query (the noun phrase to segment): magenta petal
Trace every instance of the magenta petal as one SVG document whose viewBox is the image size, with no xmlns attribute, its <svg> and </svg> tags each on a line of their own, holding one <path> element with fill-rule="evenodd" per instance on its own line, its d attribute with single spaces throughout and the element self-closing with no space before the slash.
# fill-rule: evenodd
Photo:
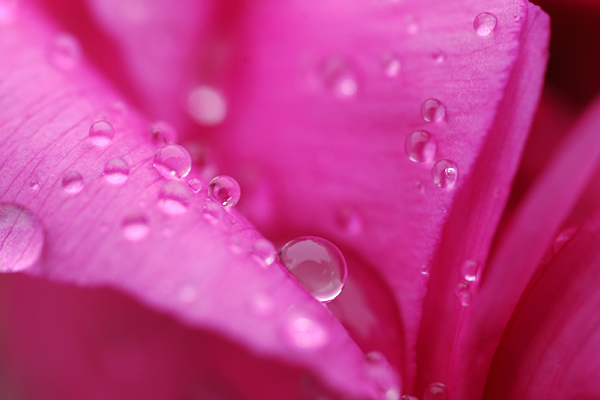
<svg viewBox="0 0 600 400">
<path fill-rule="evenodd" d="M 151 143 L 149 127 L 137 113 L 118 101 L 119 97 L 89 68 L 75 38 L 58 34 L 25 2 L 13 21 L 1 27 L 0 53 L 12 55 L 0 59 L 0 205 L 3 212 L 9 203 L 30 211 L 1 214 L 2 224 L 44 230 L 43 251 L 32 252 L 30 245 L 18 248 L 35 256 L 24 265 L 4 249 L 0 255 L 10 254 L 14 265 L 30 275 L 85 287 L 110 286 L 132 295 L 152 310 L 167 313 L 190 326 L 215 332 L 240 344 L 259 356 L 283 361 L 307 370 L 340 394 L 350 397 L 373 397 L 373 383 L 365 371 L 364 355 L 329 311 L 310 296 L 276 264 L 269 265 L 252 253 L 253 245 L 262 237 L 235 210 L 229 211 L 207 200 L 205 192 L 195 194 L 183 180 L 164 179 L 151 163 L 157 147 Z M 15 233 L 3 225 L 0 230 L 7 243 L 14 244 Z M 109 120 L 114 132 L 105 124 L 90 135 L 90 127 L 95 121 Z M 14 218 L 15 213 L 27 219 L 34 214 L 36 223 L 25 224 Z M 199 177 L 199 171 L 193 169 L 189 177 Z M 27 238 L 40 241 L 37 232 Z"/>
</svg>

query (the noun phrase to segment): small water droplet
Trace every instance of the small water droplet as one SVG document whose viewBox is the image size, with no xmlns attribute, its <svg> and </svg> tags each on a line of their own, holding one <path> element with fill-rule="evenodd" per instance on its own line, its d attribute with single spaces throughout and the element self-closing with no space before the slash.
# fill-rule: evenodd
<svg viewBox="0 0 600 400">
<path fill-rule="evenodd" d="M 444 53 L 440 50 L 437 50 L 432 53 L 432 58 L 435 63 L 440 64 L 444 63 L 446 59 L 446 57 Z"/>
<path fill-rule="evenodd" d="M 127 163 L 123 160 L 119 158 L 115 158 L 105 163 L 103 174 L 106 181 L 114 185 L 119 185 L 124 183 L 127 181 L 129 174 L 129 167 Z"/>
<path fill-rule="evenodd" d="M 329 92 L 335 96 L 341 98 L 350 98 L 355 96 L 359 89 L 358 78 L 354 67 L 345 59 L 337 57 L 330 57 L 322 65 L 319 72 L 320 74 L 323 87 Z"/>
<path fill-rule="evenodd" d="M 445 385 L 441 383 L 437 382 L 438 383 L 433 383 L 429 385 L 429 386 L 425 391 L 423 396 L 423 400 L 447 400 L 447 389 Z"/>
<path fill-rule="evenodd" d="M 420 270 L 421 274 L 426 276 L 429 275 L 429 268 L 426 264 L 422 264 L 424 265 L 421 265 Z"/>
<path fill-rule="evenodd" d="M 463 307 L 467 307 L 471 304 L 473 296 L 469 282 L 459 282 L 455 288 L 455 293 Z"/>
<path fill-rule="evenodd" d="M 195 178 L 192 179 L 188 181 L 188 185 L 190 188 L 194 193 L 198 193 L 202 188 L 202 184 L 200 180 Z"/>
<path fill-rule="evenodd" d="M 81 49 L 78 40 L 72 35 L 65 33 L 61 33 L 56 36 L 50 44 L 47 55 L 49 62 L 59 69 L 66 70 L 72 70 L 78 65 L 81 57 Z"/>
<path fill-rule="evenodd" d="M 486 12 L 482 12 L 476 16 L 473 22 L 473 26 L 475 31 L 478 35 L 483 37 L 487 36 L 495 30 L 497 23 L 497 19 L 495 15 Z"/>
<path fill-rule="evenodd" d="M 39 188 L 40 186 L 38 181 L 36 180 L 31 180 L 29 183 L 29 188 L 30 186 L 31 190 L 35 191 L 39 190 Z"/>
<path fill-rule="evenodd" d="M 577 227 L 571 227 L 560 232 L 556 237 L 552 245 L 552 249 L 555 254 L 568 242 L 575 233 L 577 231 Z"/>
<path fill-rule="evenodd" d="M 267 295 L 262 293 L 259 293 L 254 296 L 249 303 L 249 311 L 255 316 L 259 318 L 267 318 L 271 316 L 275 308 L 273 300 Z"/>
<path fill-rule="evenodd" d="M 513 17 L 513 18 L 515 21 L 519 21 L 521 17 L 520 16 L 519 14 L 515 14 Z"/>
<path fill-rule="evenodd" d="M 150 125 L 150 135 L 152 140 L 156 143 L 163 145 L 171 143 L 176 143 L 178 136 L 176 131 L 174 127 L 167 123 L 163 121 L 157 121 Z"/>
<path fill-rule="evenodd" d="M 115 133 L 113 126 L 107 121 L 102 120 L 94 123 L 89 129 L 89 136 L 91 143 L 99 147 L 104 147 L 111 143 L 114 137 Z"/>
<path fill-rule="evenodd" d="M 427 122 L 438 122 L 442 121 L 445 117 L 445 106 L 438 100 L 432 98 L 424 101 L 421 107 L 421 114 L 423 118 Z"/>
<path fill-rule="evenodd" d="M 414 189 L 418 191 L 419 193 L 424 194 L 425 194 L 425 188 L 422 182 L 420 181 L 415 181 L 413 185 Z"/>
<path fill-rule="evenodd" d="M 400 390 L 398 380 L 396 377 L 397 373 L 391 366 L 384 355 L 377 351 L 373 351 L 366 354 L 366 362 L 367 374 L 378 384 L 382 399 L 387 400 L 399 400 L 400 396 Z"/>
<path fill-rule="evenodd" d="M 241 190 L 237 181 L 233 178 L 225 175 L 220 175 L 211 180 L 208 187 L 208 193 L 209 197 L 225 207 L 231 207 L 237 204 L 241 195 Z"/>
<path fill-rule="evenodd" d="M 159 199 L 158 204 L 162 211 L 170 215 L 179 215 L 185 213 L 189 206 L 191 197 L 188 189 L 185 185 L 178 181 L 170 181 L 165 184 L 159 194 Z"/>
<path fill-rule="evenodd" d="M 457 181 L 458 175 L 458 169 L 456 165 L 453 161 L 449 160 L 439 160 L 433 167 L 431 171 L 431 175 L 434 183 L 438 186 L 442 188 L 450 189 L 454 187 Z"/>
<path fill-rule="evenodd" d="M 295 239 L 284 245 L 278 252 L 279 261 L 313 297 L 322 302 L 328 302 L 333 300 L 341 293 L 347 278 L 347 267 L 345 259 L 339 249 L 329 241 L 318 237 L 307 236 Z"/>
<path fill-rule="evenodd" d="M 0 272 L 5 273 L 22 271 L 31 267 L 40 257 L 45 240 L 44 230 L 38 218 L 29 210 L 19 205 L 8 203 L 0 203 Z"/>
<path fill-rule="evenodd" d="M 305 316 L 295 316 L 287 322 L 286 330 L 293 346 L 304 349 L 317 349 L 323 347 L 329 340 L 327 332 L 319 323 Z"/>
<path fill-rule="evenodd" d="M 395 78 L 399 76 L 402 68 L 402 64 L 400 58 L 394 53 L 386 53 L 382 58 L 382 66 L 384 74 L 389 78 Z"/>
<path fill-rule="evenodd" d="M 74 171 L 68 171 L 63 175 L 62 182 L 62 186 L 65 191 L 70 194 L 76 194 L 80 192 L 83 188 L 83 177 L 78 172 Z"/>
<path fill-rule="evenodd" d="M 420 130 L 414 132 L 407 136 L 405 144 L 405 151 L 411 161 L 416 162 L 429 162 L 434 158 L 436 150 L 436 144 L 431 134 L 426 131 Z"/>
<path fill-rule="evenodd" d="M 266 239 L 260 238 L 254 242 L 252 247 L 251 252 L 256 259 L 260 262 L 266 265 L 271 265 L 275 261 L 276 251 L 275 247 L 272 242 Z"/>
<path fill-rule="evenodd" d="M 363 229 L 363 221 L 361 216 L 354 208 L 345 206 L 338 209 L 336 215 L 336 223 L 340 230 L 348 235 L 353 236 L 359 235 Z"/>
<path fill-rule="evenodd" d="M 480 267 L 480 262 L 475 260 L 465 260 L 461 266 L 461 275 L 466 281 L 473 282 L 477 280 L 478 275 Z"/>
<path fill-rule="evenodd" d="M 227 106 L 225 98 L 221 92 L 214 88 L 207 86 L 199 86 L 190 92 L 188 96 L 188 110 L 190 114 L 199 125 L 212 126 L 220 124 L 225 119 L 227 112 Z"/>
<path fill-rule="evenodd" d="M 174 144 L 169 144 L 160 148 L 155 154 L 153 162 L 154 167 L 165 177 L 170 178 L 176 178 L 180 179 L 186 177 L 191 170 L 192 163 L 190 154 L 188 152 L 184 147 Z"/>
<path fill-rule="evenodd" d="M 140 214 L 133 214 L 124 218 L 121 225 L 123 234 L 126 239 L 133 241 L 139 241 L 145 238 L 149 231 L 149 226 L 148 219 L 144 215 Z"/>
</svg>

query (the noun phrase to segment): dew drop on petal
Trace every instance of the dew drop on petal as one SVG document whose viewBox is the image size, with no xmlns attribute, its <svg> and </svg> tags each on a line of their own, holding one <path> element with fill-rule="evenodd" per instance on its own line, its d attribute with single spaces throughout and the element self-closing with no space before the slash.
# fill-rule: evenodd
<svg viewBox="0 0 600 400">
<path fill-rule="evenodd" d="M 322 65 L 319 72 L 320 74 L 323 87 L 330 93 L 335 96 L 341 98 L 351 98 L 355 96 L 359 89 L 358 78 L 354 68 L 346 59 L 335 57 L 330 57 Z"/>
<path fill-rule="evenodd" d="M 57 35 L 49 45 L 47 56 L 50 63 L 61 70 L 72 70 L 79 64 L 81 56 L 81 49 L 78 40 L 72 35 L 66 33 L 62 33 Z"/>
<path fill-rule="evenodd" d="M 352 207 L 345 206 L 338 209 L 335 216 L 337 225 L 342 232 L 350 236 L 354 236 L 358 235 L 362 232 L 363 228 L 363 221 L 361 215 Z"/>
<path fill-rule="evenodd" d="M 465 308 L 471 304 L 473 295 L 471 291 L 470 284 L 467 282 L 459 282 L 455 288 L 455 293 L 459 300 L 461 305 Z"/>
<path fill-rule="evenodd" d="M 423 400 L 447 400 L 447 389 L 445 385 L 441 383 L 437 382 L 438 383 L 433 383 L 429 385 L 427 389 L 424 390 Z"/>
<path fill-rule="evenodd" d="M 35 191 L 39 190 L 40 186 L 39 182 L 36 180 L 32 180 L 29 182 L 29 186 L 31 190 Z"/>
<path fill-rule="evenodd" d="M 423 118 L 427 122 L 439 122 L 444 119 L 446 110 L 444 105 L 438 100 L 432 98 L 424 101 L 421 107 L 421 114 Z"/>
<path fill-rule="evenodd" d="M 306 316 L 295 316 L 287 321 L 285 329 L 291 344 L 302 349 L 317 349 L 322 347 L 328 343 L 329 339 L 327 331 L 317 322 Z"/>
<path fill-rule="evenodd" d="M 151 138 L 154 142 L 162 145 L 172 143 L 176 143 L 178 138 L 177 132 L 174 127 L 167 123 L 163 121 L 158 121 L 151 124 L 150 129 L 150 134 Z"/>
<path fill-rule="evenodd" d="M 399 76 L 402 68 L 402 64 L 399 57 L 394 53 L 386 53 L 382 58 L 382 68 L 384 73 L 386 77 L 391 78 L 395 78 Z"/>
<path fill-rule="evenodd" d="M 179 215 L 185 213 L 189 207 L 191 196 L 189 190 L 186 185 L 178 181 L 170 181 L 165 184 L 159 194 L 158 204 L 161 210 L 167 214 L 172 215 Z"/>
<path fill-rule="evenodd" d="M 109 161 L 105 164 L 103 173 L 105 180 L 109 183 L 114 185 L 118 185 L 122 184 L 126 182 L 129 176 L 129 167 L 127 163 L 123 160 L 119 158 L 114 158 Z"/>
<path fill-rule="evenodd" d="M 96 122 L 92 124 L 89 130 L 89 136 L 91 143 L 99 147 L 104 147 L 110 144 L 114 137 L 115 133 L 113 126 L 107 121 L 102 120 Z"/>
<path fill-rule="evenodd" d="M 431 174 L 434 183 L 438 186 L 442 188 L 450 189 L 454 187 L 456 183 L 458 176 L 458 169 L 456 165 L 453 161 L 449 160 L 440 160 L 432 167 Z"/>
<path fill-rule="evenodd" d="M 473 282 L 477 280 L 478 275 L 480 267 L 480 262 L 475 260 L 467 260 L 462 263 L 461 268 L 461 274 L 463 279 L 469 282 Z"/>
<path fill-rule="evenodd" d="M 214 88 L 207 86 L 199 86 L 191 91 L 188 96 L 188 111 L 192 117 L 199 125 L 212 126 L 220 124 L 225 119 L 227 112 L 227 104 L 225 98 L 221 92 Z"/>
<path fill-rule="evenodd" d="M 150 229 L 148 219 L 144 215 L 140 214 L 133 214 L 124 218 L 121 225 L 123 234 L 125 238 L 131 241 L 139 241 L 145 238 L 148 234 Z"/>
<path fill-rule="evenodd" d="M 63 188 L 67 193 L 72 194 L 76 194 L 80 192 L 83 188 L 83 177 L 78 172 L 74 171 L 69 171 L 64 174 L 61 182 Z"/>
<path fill-rule="evenodd" d="M 264 238 L 260 238 L 253 243 L 251 250 L 252 254 L 257 260 L 265 265 L 271 265 L 275 261 L 276 251 L 275 247 L 272 242 Z"/>
<path fill-rule="evenodd" d="M 483 12 L 476 16 L 473 22 L 473 26 L 475 31 L 478 35 L 483 37 L 487 36 L 492 33 L 495 28 L 497 24 L 497 17 L 491 13 Z"/>
<path fill-rule="evenodd" d="M 568 242 L 575 233 L 577 231 L 577 227 L 571 227 L 560 232 L 556 237 L 552 245 L 552 250 L 555 254 L 556 253 Z"/>
<path fill-rule="evenodd" d="M 400 396 L 400 389 L 397 377 L 397 373 L 388 362 L 385 356 L 381 353 L 377 351 L 373 351 L 366 354 L 366 362 L 367 374 L 378 384 L 382 399 L 387 400 L 399 400 Z"/>
<path fill-rule="evenodd" d="M 31 267 L 40 257 L 44 245 L 45 239 L 44 229 L 36 216 L 29 210 L 19 205 L 8 203 L 0 203 L 0 272 L 2 273 L 23 271 Z"/>
<path fill-rule="evenodd" d="M 231 207 L 236 205 L 239 201 L 241 194 L 241 190 L 237 181 L 233 178 L 225 175 L 221 175 L 212 179 L 208 187 L 208 196 L 212 199 L 226 207 Z"/>
<path fill-rule="evenodd" d="M 421 131 L 416 131 L 407 136 L 405 143 L 405 151 L 411 161 L 416 162 L 429 162 L 434 158 L 436 150 L 436 143 L 431 134 L 427 131 L 419 130 Z"/>
<path fill-rule="evenodd" d="M 437 50 L 432 53 L 432 58 L 435 63 L 440 64 L 444 63 L 446 59 L 446 57 L 444 53 L 440 50 Z"/>
<path fill-rule="evenodd" d="M 192 163 L 190 154 L 184 147 L 174 144 L 167 144 L 169 145 L 162 146 L 155 154 L 153 161 L 154 166 L 164 177 L 181 179 L 188 175 L 191 170 Z"/>
<path fill-rule="evenodd" d="M 318 237 L 307 236 L 295 239 L 284 245 L 278 252 L 278 260 L 303 287 L 318 300 L 322 302 L 328 302 L 333 300 L 341 293 L 347 278 L 347 267 L 345 259 L 339 249 L 329 241 Z"/>
<path fill-rule="evenodd" d="M 202 184 L 200 180 L 195 178 L 188 180 L 188 185 L 190 188 L 194 193 L 198 193 L 202 188 Z"/>
</svg>

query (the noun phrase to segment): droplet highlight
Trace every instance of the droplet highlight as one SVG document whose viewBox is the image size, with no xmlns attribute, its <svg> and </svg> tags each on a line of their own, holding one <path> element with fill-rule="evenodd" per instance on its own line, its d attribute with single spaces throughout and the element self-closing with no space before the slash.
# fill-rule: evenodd
<svg viewBox="0 0 600 400">
<path fill-rule="evenodd" d="M 475 260 L 467 260 L 462 263 L 461 268 L 461 274 L 464 279 L 469 282 L 473 282 L 477 280 L 478 275 L 480 267 L 480 262 Z"/>
<path fill-rule="evenodd" d="M 83 188 L 84 184 L 83 183 L 83 177 L 78 172 L 74 171 L 67 171 L 63 176 L 61 183 L 63 188 L 67 193 L 72 194 L 76 194 L 80 192 Z"/>
<path fill-rule="evenodd" d="M 497 17 L 490 13 L 486 12 L 482 12 L 476 16 L 473 22 L 473 26 L 475 31 L 478 35 L 483 37 L 487 36 L 493 32 L 496 27 L 497 23 Z"/>
<path fill-rule="evenodd" d="M 446 111 L 445 107 L 439 100 L 431 98 L 427 100 L 422 103 L 421 110 L 421 114 L 423 118 L 426 122 L 438 122 L 442 121 L 445 117 Z"/>
<path fill-rule="evenodd" d="M 438 383 L 433 383 L 429 385 L 429 386 L 425 391 L 423 396 L 423 400 L 447 400 L 447 389 L 445 385 L 441 383 L 437 382 Z"/>
<path fill-rule="evenodd" d="M 408 157 L 411 161 L 419 163 L 431 161 L 434 158 L 436 150 L 436 142 L 430 133 L 426 131 L 420 130 L 414 132 L 407 136 L 405 143 L 405 151 Z"/>
<path fill-rule="evenodd" d="M 114 138 L 115 132 L 113 126 L 107 121 L 102 120 L 94 123 L 89 129 L 89 136 L 91 143 L 99 147 L 104 147 L 110 144 Z"/>
<path fill-rule="evenodd" d="M 358 78 L 355 69 L 348 60 L 341 58 L 333 57 L 326 60 L 322 65 L 319 72 L 321 77 L 322 84 L 326 91 L 339 98 L 351 98 L 355 96 L 359 90 Z"/>
<path fill-rule="evenodd" d="M 145 238 L 148 234 L 150 229 L 148 219 L 144 215 L 138 214 L 134 214 L 128 216 L 124 218 L 121 225 L 123 234 L 125 238 L 131 241 L 139 241 Z"/>
<path fill-rule="evenodd" d="M 454 187 L 457 181 L 458 177 L 458 170 L 457 166 L 453 161 L 449 160 L 439 160 L 433 167 L 431 171 L 431 175 L 434 183 L 439 187 L 443 188 L 450 189 Z"/>
<path fill-rule="evenodd" d="M 0 203 L 0 272 L 5 273 L 19 272 L 28 269 L 36 263 L 41 255 L 45 240 L 45 236 L 43 226 L 36 216 L 29 210 L 19 205 L 10 203 Z"/>
<path fill-rule="evenodd" d="M 162 146 L 155 154 L 153 162 L 154 167 L 158 170 L 161 175 L 168 178 L 173 178 L 180 179 L 186 177 L 191 170 L 192 163 L 190 154 L 184 147 L 174 144 L 167 144 L 169 145 Z"/>
<path fill-rule="evenodd" d="M 159 194 L 159 199 L 158 204 L 161 210 L 167 214 L 172 215 L 180 215 L 186 212 L 189 206 L 191 197 L 189 190 L 184 184 L 178 181 L 170 181 L 165 184 Z"/>
<path fill-rule="evenodd" d="M 292 345 L 301 349 L 317 349 L 321 348 L 328 343 L 329 339 L 327 332 L 319 323 L 306 316 L 296 316 L 287 321 L 286 330 Z"/>
<path fill-rule="evenodd" d="M 318 237 L 307 236 L 298 238 L 287 243 L 278 251 L 278 260 L 302 286 L 318 300 L 322 302 L 328 302 L 333 300 L 341 293 L 347 278 L 347 267 L 345 259 L 339 249 L 329 241 Z"/>
<path fill-rule="evenodd" d="M 236 205 L 239 201 L 241 194 L 241 190 L 237 181 L 233 178 L 225 175 L 220 175 L 211 180 L 208 187 L 208 193 L 209 197 L 225 207 L 231 207 Z"/>
<path fill-rule="evenodd" d="M 116 185 L 120 185 L 125 183 L 128 179 L 130 170 L 128 164 L 123 160 L 119 158 L 114 158 L 107 162 L 104 167 L 103 175 L 106 181 L 111 184 Z"/>
<path fill-rule="evenodd" d="M 227 112 L 227 104 L 225 98 L 221 92 L 214 88 L 207 86 L 199 86 L 190 92 L 188 96 L 188 109 L 189 113 L 198 124 L 208 126 L 213 126 L 222 123 L 226 116 Z"/>
<path fill-rule="evenodd" d="M 47 56 L 50 63 L 59 69 L 64 70 L 72 70 L 79 64 L 81 56 L 81 49 L 78 40 L 72 35 L 65 33 L 61 33 L 55 37 L 53 41 L 50 43 Z"/>
</svg>

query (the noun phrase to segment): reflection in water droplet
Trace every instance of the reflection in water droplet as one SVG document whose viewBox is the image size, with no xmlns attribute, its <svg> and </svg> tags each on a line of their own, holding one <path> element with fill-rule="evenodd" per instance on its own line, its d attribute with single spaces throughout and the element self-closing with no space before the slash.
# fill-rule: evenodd
<svg viewBox="0 0 600 400">
<path fill-rule="evenodd" d="M 178 135 L 174 127 L 167 123 L 163 121 L 158 121 L 151 124 L 150 129 L 150 135 L 152 140 L 156 143 L 163 145 L 171 143 L 176 143 Z"/>
<path fill-rule="evenodd" d="M 81 57 L 81 52 L 79 44 L 75 37 L 67 33 L 63 33 L 56 36 L 50 44 L 47 55 L 49 62 L 59 69 L 66 70 L 72 70 L 78 65 Z"/>
<path fill-rule="evenodd" d="M 445 107 L 439 100 L 435 99 L 429 99 L 424 101 L 421 107 L 421 114 L 423 118 L 426 122 L 439 122 L 443 120 L 445 116 L 445 111 L 446 113 Z"/>
<path fill-rule="evenodd" d="M 298 238 L 287 243 L 278 251 L 278 258 L 281 265 L 285 267 L 308 292 L 321 302 L 328 302 L 334 299 L 340 294 L 347 279 L 347 267 L 344 257 L 337 247 L 330 242 L 321 238 L 308 236 Z"/>
<path fill-rule="evenodd" d="M 190 154 L 188 152 L 184 147 L 174 144 L 169 144 L 160 148 L 155 154 L 153 162 L 154 167 L 165 177 L 170 178 L 176 178 L 181 179 L 188 175 L 191 170 L 192 163 Z"/>
<path fill-rule="evenodd" d="M 198 193 L 202 188 L 202 184 L 200 180 L 195 178 L 188 181 L 188 185 L 190 188 L 194 193 Z"/>
<path fill-rule="evenodd" d="M 441 383 L 431 383 L 425 391 L 423 396 L 423 400 L 447 400 L 447 389 L 445 385 Z"/>
<path fill-rule="evenodd" d="M 382 399 L 389 400 L 399 400 L 400 396 L 400 389 L 397 377 L 397 373 L 388 362 L 385 356 L 381 353 L 377 351 L 373 351 L 366 354 L 366 362 L 367 374 L 378 384 Z"/>
<path fill-rule="evenodd" d="M 124 183 L 127 181 L 129 174 L 129 167 L 127 163 L 123 160 L 119 158 L 116 158 L 111 160 L 106 163 L 104 169 L 103 174 L 106 181 L 114 185 L 119 185 Z"/>
<path fill-rule="evenodd" d="M 159 194 L 159 199 L 158 204 L 162 211 L 171 215 L 179 215 L 185 213 L 188 209 L 191 197 L 188 188 L 182 183 L 178 181 L 170 181 L 165 184 Z"/>
<path fill-rule="evenodd" d="M 363 221 L 361 216 L 354 208 L 345 206 L 338 209 L 336 215 L 336 223 L 340 230 L 346 234 L 352 236 L 358 235 L 362 232 L 363 228 Z"/>
<path fill-rule="evenodd" d="M 330 57 L 321 66 L 319 72 L 323 87 L 334 96 L 341 98 L 350 98 L 356 95 L 359 89 L 358 78 L 356 74 L 355 69 L 348 60 L 336 57 Z"/>
<path fill-rule="evenodd" d="M 0 272 L 5 273 L 22 271 L 33 266 L 40 257 L 45 240 L 45 236 L 43 228 L 39 220 L 31 211 L 17 204 L 5 203 L 0 203 Z"/>
<path fill-rule="evenodd" d="M 472 282 L 477 280 L 479 270 L 480 266 L 480 262 L 475 260 L 467 260 L 462 263 L 461 269 L 461 274 L 463 278 L 467 281 Z"/>
<path fill-rule="evenodd" d="M 407 136 L 405 144 L 405 151 L 411 161 L 416 162 L 427 162 L 432 160 L 435 155 L 436 149 L 436 145 L 435 141 L 429 132 L 420 130 L 421 131 L 416 131 Z"/>
<path fill-rule="evenodd" d="M 475 31 L 478 35 L 483 37 L 487 36 L 495 30 L 497 23 L 497 19 L 495 15 L 486 12 L 482 12 L 475 17 L 473 24 Z"/>
<path fill-rule="evenodd" d="M 237 204 L 241 195 L 241 190 L 237 181 L 233 178 L 225 175 L 220 175 L 211 180 L 208 187 L 208 194 L 210 198 L 221 204 L 225 207 L 231 207 Z"/>
<path fill-rule="evenodd" d="M 470 284 L 467 282 L 461 282 L 459 283 L 458 283 L 455 289 L 455 293 L 457 296 L 462 306 L 465 307 L 469 306 L 471 304 L 473 295 L 471 291 Z"/>
<path fill-rule="evenodd" d="M 384 74 L 389 78 L 395 78 L 399 76 L 402 68 L 402 65 L 399 57 L 394 53 L 386 53 L 382 58 L 382 66 Z"/>
<path fill-rule="evenodd" d="M 450 189 L 454 187 L 457 181 L 458 175 L 458 169 L 456 165 L 453 161 L 449 160 L 439 160 L 433 167 L 431 171 L 431 175 L 434 183 L 438 186 L 442 188 Z"/>
<path fill-rule="evenodd" d="M 62 182 L 62 186 L 64 190 L 68 193 L 72 194 L 76 194 L 80 192 L 83 188 L 83 177 L 78 172 L 74 171 L 68 171 L 63 175 Z"/>
<path fill-rule="evenodd" d="M 114 137 L 115 133 L 113 126 L 109 122 L 102 120 L 103 121 L 98 121 L 91 125 L 89 132 L 89 136 L 91 143 L 99 147 L 104 147 L 111 143 Z"/>
<path fill-rule="evenodd" d="M 294 346 L 304 349 L 317 349 L 326 345 L 329 340 L 326 330 L 317 322 L 305 316 L 297 316 L 287 321 L 286 329 L 289 339 Z"/>
<path fill-rule="evenodd" d="M 123 234 L 126 239 L 133 241 L 138 241 L 144 239 L 147 235 L 149 231 L 149 224 L 147 219 L 144 215 L 138 214 L 133 214 L 124 218 L 121 225 Z"/>
<path fill-rule="evenodd" d="M 207 86 L 200 86 L 191 91 L 188 97 L 188 110 L 190 114 L 199 125 L 212 126 L 220 124 L 225 119 L 227 112 L 227 106 L 225 98 L 221 92 L 214 88 Z"/>
</svg>

